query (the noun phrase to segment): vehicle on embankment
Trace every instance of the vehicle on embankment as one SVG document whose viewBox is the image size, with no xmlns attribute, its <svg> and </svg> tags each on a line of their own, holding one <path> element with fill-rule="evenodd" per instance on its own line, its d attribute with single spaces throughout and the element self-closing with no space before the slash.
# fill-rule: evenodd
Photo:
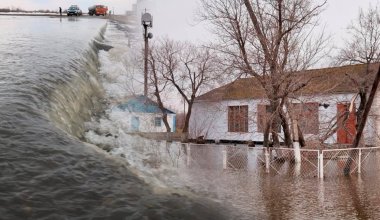
<svg viewBox="0 0 380 220">
<path fill-rule="evenodd" d="M 108 8 L 107 6 L 101 5 L 95 5 L 88 8 L 89 11 L 88 14 L 91 16 L 95 15 L 97 16 L 101 15 L 105 16 L 107 14 Z"/>
<path fill-rule="evenodd" d="M 82 15 L 82 11 L 81 10 L 77 5 L 71 5 L 67 10 L 67 16 L 69 16 L 73 15 L 78 16 Z"/>
</svg>

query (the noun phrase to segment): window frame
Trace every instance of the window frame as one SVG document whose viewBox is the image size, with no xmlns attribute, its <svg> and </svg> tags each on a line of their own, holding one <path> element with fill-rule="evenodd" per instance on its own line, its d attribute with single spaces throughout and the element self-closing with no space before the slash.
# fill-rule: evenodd
<svg viewBox="0 0 380 220">
<path fill-rule="evenodd" d="M 227 117 L 228 123 L 228 132 L 235 133 L 247 133 L 249 132 L 248 117 L 248 113 L 249 109 L 248 105 L 234 105 L 232 106 L 228 106 L 228 112 Z"/>
<path fill-rule="evenodd" d="M 154 127 L 162 127 L 162 118 L 160 117 L 155 117 L 154 120 Z M 157 123 L 158 122 L 160 123 Z"/>
</svg>

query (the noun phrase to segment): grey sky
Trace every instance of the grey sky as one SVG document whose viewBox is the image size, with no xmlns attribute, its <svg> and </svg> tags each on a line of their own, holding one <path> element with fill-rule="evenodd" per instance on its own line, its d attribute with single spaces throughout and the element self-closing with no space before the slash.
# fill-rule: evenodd
<svg viewBox="0 0 380 220">
<path fill-rule="evenodd" d="M 168 36 L 172 38 L 179 39 L 202 41 L 205 40 L 212 40 L 212 36 L 206 31 L 206 28 L 201 25 L 193 26 L 197 22 L 194 22 L 194 10 L 196 9 L 198 0 L 151 0 L 149 5 L 145 7 L 154 15 L 154 27 L 152 31 L 156 36 Z M 328 0 L 326 10 L 321 15 L 320 23 L 322 28 L 325 27 L 326 34 L 331 35 L 338 44 L 342 41 L 342 38 L 345 34 L 346 28 L 352 20 L 356 18 L 360 7 L 366 9 L 369 5 L 376 6 L 378 1 L 376 0 Z"/>
<path fill-rule="evenodd" d="M 167 36 L 176 39 L 195 41 L 208 41 L 213 39 L 213 36 L 209 33 L 204 25 L 195 25 L 194 16 L 194 12 L 198 6 L 199 0 L 140 0 L 146 4 L 143 3 L 138 14 L 142 13 L 142 9 L 145 8 L 154 15 L 154 27 L 152 31 L 155 37 Z M 335 46 L 341 45 L 346 33 L 346 28 L 352 20 L 356 18 L 360 7 L 366 9 L 371 3 L 373 7 L 378 4 L 378 0 L 328 0 L 328 4 L 325 11 L 321 15 L 320 23 L 321 27 L 325 27 L 326 34 L 331 35 Z M 8 6 L 21 7 L 27 9 L 58 9 L 59 6 L 66 8 L 72 4 L 78 4 L 83 10 L 87 10 L 88 6 L 95 4 L 103 4 L 108 5 L 111 10 L 113 7 L 116 13 L 124 14 L 126 10 L 130 10 L 132 5 L 137 0 L 0 0 L 0 7 L 10 7 Z M 323 1 L 321 0 L 314 0 L 317 2 Z"/>
<path fill-rule="evenodd" d="M 28 10 L 48 9 L 51 10 L 58 10 L 59 6 L 65 9 L 74 4 L 78 5 L 85 12 L 89 6 L 96 4 L 103 4 L 109 6 L 110 10 L 114 9 L 118 14 L 124 14 L 126 10 L 130 10 L 132 6 L 132 3 L 136 2 L 136 0 L 0 0 L 0 8 L 9 7 L 19 7 Z"/>
</svg>

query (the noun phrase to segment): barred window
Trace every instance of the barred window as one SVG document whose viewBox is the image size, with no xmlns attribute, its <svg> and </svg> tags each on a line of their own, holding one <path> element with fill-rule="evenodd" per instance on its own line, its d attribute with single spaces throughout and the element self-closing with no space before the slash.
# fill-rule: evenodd
<svg viewBox="0 0 380 220">
<path fill-rule="evenodd" d="M 245 105 L 241 106 L 229 106 L 228 109 L 228 132 L 248 132 L 248 105 Z"/>
</svg>

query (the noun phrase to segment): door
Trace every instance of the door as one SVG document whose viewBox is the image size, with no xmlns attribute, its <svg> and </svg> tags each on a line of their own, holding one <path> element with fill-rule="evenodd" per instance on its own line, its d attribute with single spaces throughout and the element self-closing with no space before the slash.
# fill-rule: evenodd
<svg viewBox="0 0 380 220">
<path fill-rule="evenodd" d="M 337 118 L 338 122 L 337 139 L 337 143 L 342 144 L 352 144 L 356 134 L 356 124 L 355 105 L 352 112 L 349 112 L 349 109 L 350 103 L 338 103 L 337 106 Z"/>
<path fill-rule="evenodd" d="M 139 123 L 140 125 L 139 121 L 139 117 L 133 116 L 131 122 L 132 131 L 139 131 Z"/>
</svg>

